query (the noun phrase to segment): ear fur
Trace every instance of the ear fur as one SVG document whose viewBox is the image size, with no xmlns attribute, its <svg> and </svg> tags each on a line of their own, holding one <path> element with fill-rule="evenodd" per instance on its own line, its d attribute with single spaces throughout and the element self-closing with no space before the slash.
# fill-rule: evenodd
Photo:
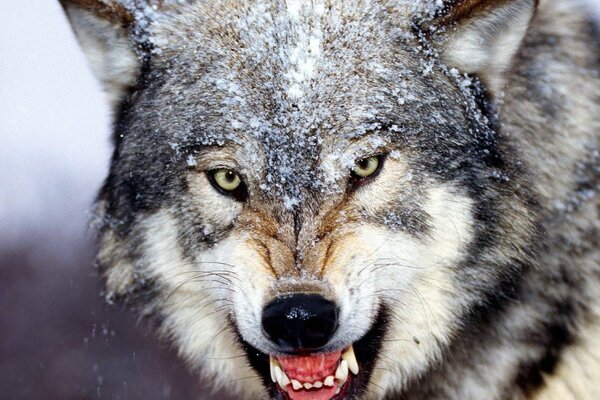
<svg viewBox="0 0 600 400">
<path fill-rule="evenodd" d="M 463 72 L 478 75 L 487 86 L 492 95 L 499 95 L 505 83 L 506 74 L 511 66 L 514 58 L 520 48 L 536 9 L 537 0 L 447 0 L 448 4 L 437 20 L 437 25 L 446 31 L 446 36 L 441 53 L 442 60 L 448 65 L 456 68 Z"/>
<path fill-rule="evenodd" d="M 113 0 L 60 0 L 71 23 L 78 40 L 87 57 L 94 75 L 100 80 L 113 108 L 118 105 L 127 89 L 134 85 L 137 79 L 140 67 L 140 61 L 135 51 L 134 44 L 130 39 L 130 31 L 134 22 L 134 16 L 120 3 Z"/>
</svg>

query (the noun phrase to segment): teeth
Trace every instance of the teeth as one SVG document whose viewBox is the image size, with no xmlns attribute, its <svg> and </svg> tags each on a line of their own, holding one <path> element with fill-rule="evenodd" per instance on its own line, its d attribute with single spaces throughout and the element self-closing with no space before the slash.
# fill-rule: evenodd
<svg viewBox="0 0 600 400">
<path fill-rule="evenodd" d="M 270 356 L 270 375 L 273 382 L 279 384 L 283 389 L 288 390 L 287 387 L 291 384 L 293 390 L 297 391 L 303 389 L 309 390 L 313 388 L 319 389 L 324 386 L 329 387 L 333 387 L 337 379 L 337 386 L 335 394 L 339 394 L 342 386 L 347 382 L 349 371 L 357 376 L 359 369 L 354 350 L 352 345 L 341 356 L 342 359 L 334 375 L 327 376 L 323 381 L 319 381 L 302 383 L 294 379 L 290 380 L 275 357 Z"/>
<path fill-rule="evenodd" d="M 292 378 L 291 383 L 294 390 L 299 390 L 304 387 L 303 386 L 300 382 Z"/>
<path fill-rule="evenodd" d="M 281 368 L 277 366 L 276 368 L 275 366 L 275 373 L 278 385 L 279 384 L 283 389 L 287 388 L 285 387 L 290 384 L 290 381 L 286 374 L 283 372 Z"/>
<path fill-rule="evenodd" d="M 286 374 L 282 371 L 282 375 L 280 380 L 278 377 L 278 381 L 279 385 L 283 388 L 285 388 L 290 384 L 290 380 Z"/>
<path fill-rule="evenodd" d="M 341 390 L 341 387 L 337 387 L 335 393 L 335 395 L 339 394 Z"/>
<path fill-rule="evenodd" d="M 274 383 L 276 382 L 275 367 L 279 364 L 277 360 L 272 356 L 270 356 L 270 374 L 271 378 Z"/>
<path fill-rule="evenodd" d="M 359 371 L 359 368 L 358 363 L 356 359 L 355 353 L 353 349 L 353 346 L 350 346 L 347 351 L 342 354 L 342 359 L 346 361 L 348 365 L 349 370 L 355 375 L 357 375 Z"/>
<path fill-rule="evenodd" d="M 341 386 L 347 381 L 348 375 L 348 364 L 346 360 L 342 360 L 336 371 L 335 376 L 339 383 L 337 383 Z"/>
<path fill-rule="evenodd" d="M 271 356 L 270 359 L 270 370 L 271 378 L 274 383 L 277 382 L 281 387 L 285 389 L 288 384 L 289 386 L 290 381 L 286 374 L 283 371 L 279 363 L 275 358 Z"/>
</svg>

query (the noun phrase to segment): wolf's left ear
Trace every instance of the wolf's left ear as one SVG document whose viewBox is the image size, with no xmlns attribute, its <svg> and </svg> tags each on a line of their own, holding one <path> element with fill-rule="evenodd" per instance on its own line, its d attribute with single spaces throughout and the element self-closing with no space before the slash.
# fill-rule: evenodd
<svg viewBox="0 0 600 400">
<path fill-rule="evenodd" d="M 87 57 L 93 73 L 101 82 L 113 107 L 120 102 L 126 90 L 135 84 L 140 67 L 140 63 L 130 36 L 130 32 L 134 23 L 134 15 L 124 6 L 122 1 L 112 0 L 59 0 L 71 23 L 78 40 Z"/>
<path fill-rule="evenodd" d="M 503 88 L 506 76 L 516 54 L 520 48 L 536 9 L 538 0 L 446 0 L 445 5 L 434 21 L 435 28 L 444 32 L 440 53 L 443 61 L 448 65 L 456 68 L 462 72 L 475 74 L 479 76 L 493 95 L 497 95 Z"/>
</svg>

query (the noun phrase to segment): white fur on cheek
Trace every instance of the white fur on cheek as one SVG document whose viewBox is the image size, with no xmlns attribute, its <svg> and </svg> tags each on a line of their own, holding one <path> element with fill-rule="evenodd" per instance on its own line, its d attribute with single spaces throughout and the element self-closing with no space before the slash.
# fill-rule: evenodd
<svg viewBox="0 0 600 400">
<path fill-rule="evenodd" d="M 145 276 L 157 283 L 162 291 L 156 305 L 163 319 L 163 332 L 174 340 L 181 355 L 195 367 L 199 367 L 204 376 L 221 385 L 226 385 L 228 389 L 256 397 L 262 394 L 263 390 L 257 375 L 248 365 L 234 332 L 229 328 L 227 319 L 231 309 L 231 293 L 239 290 L 239 280 L 234 267 L 237 254 L 243 253 L 242 242 L 234 236 L 225 239 L 200 254 L 192 262 L 184 257 L 180 248 L 177 237 L 178 233 L 176 220 L 165 210 L 145 219 L 144 264 Z M 240 381 L 240 377 L 249 378 Z"/>
<path fill-rule="evenodd" d="M 440 185 L 430 189 L 424 208 L 431 218 L 430 222 L 431 230 L 430 235 L 423 241 L 408 240 L 400 234 L 387 235 L 381 238 L 383 246 L 389 249 L 389 257 L 398 259 L 398 266 L 384 269 L 379 282 L 388 299 L 393 298 L 398 301 L 392 307 L 395 318 L 391 321 L 386 340 L 381 354 L 395 354 L 401 361 L 382 358 L 379 364 L 384 367 L 375 371 L 372 383 L 385 388 L 400 387 L 406 378 L 426 369 L 429 364 L 438 357 L 442 346 L 448 343 L 453 332 L 457 327 L 456 312 L 462 310 L 453 281 L 453 268 L 462 258 L 467 246 L 473 238 L 472 200 L 460 194 L 452 187 Z"/>
<path fill-rule="evenodd" d="M 463 257 L 465 246 L 471 242 L 473 234 L 472 217 L 472 201 L 451 186 L 438 185 L 429 190 L 423 209 L 429 214 L 431 230 L 423 240 L 402 232 L 393 232 L 384 227 L 359 225 L 348 227 L 353 233 L 335 256 L 335 265 L 328 274 L 328 278 L 333 282 L 342 303 L 340 329 L 336 337 L 341 343 L 358 340 L 370 326 L 379 302 L 385 303 L 390 310 L 391 316 L 380 360 L 374 372 L 371 389 L 373 393 L 400 387 L 404 380 L 423 370 L 439 355 L 441 348 L 449 339 L 456 327 L 455 314 L 460 308 L 452 278 L 452 269 Z M 393 360 L 385 354 L 394 354 Z M 347 287 L 341 282 L 349 282 Z"/>
</svg>

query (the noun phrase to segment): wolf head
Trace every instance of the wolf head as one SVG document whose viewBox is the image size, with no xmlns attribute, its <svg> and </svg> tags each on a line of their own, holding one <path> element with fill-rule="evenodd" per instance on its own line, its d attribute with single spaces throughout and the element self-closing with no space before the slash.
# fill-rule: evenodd
<svg viewBox="0 0 600 400">
<path fill-rule="evenodd" d="M 100 245 L 99 256 L 109 298 L 135 301 L 143 315 L 157 316 L 162 333 L 175 343 L 182 357 L 218 385 L 249 397 L 264 395 L 295 399 L 374 397 L 401 390 L 448 356 L 449 345 L 491 313 L 522 269 L 535 241 L 533 202 L 527 188 L 527 171 L 518 154 L 500 135 L 496 105 L 535 8 L 535 0 L 465 1 L 137 1 L 63 0 L 64 6 L 92 66 L 107 91 L 115 109 L 115 148 L 109 175 L 99 196 Z"/>
</svg>

